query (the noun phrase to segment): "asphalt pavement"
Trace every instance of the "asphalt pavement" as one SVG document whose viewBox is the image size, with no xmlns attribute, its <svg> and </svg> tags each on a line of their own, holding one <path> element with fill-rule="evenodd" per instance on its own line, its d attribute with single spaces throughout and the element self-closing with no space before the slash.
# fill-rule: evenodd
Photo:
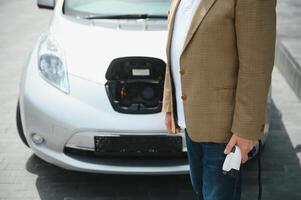
<svg viewBox="0 0 301 200">
<path fill-rule="evenodd" d="M 46 29 L 52 15 L 51 11 L 38 9 L 35 0 L 0 0 L 0 7 L 0 200 L 88 200 L 96 199 L 103 200 L 195 200 L 194 195 L 188 175 L 152 176 L 130 176 L 94 174 L 69 171 L 56 167 L 41 160 L 33 155 L 32 151 L 24 146 L 19 139 L 15 123 L 15 114 L 19 88 L 19 82 L 24 62 L 40 33 Z M 273 105 L 272 112 L 272 121 L 270 127 L 270 135 L 265 146 L 262 156 L 262 164 L 263 200 L 301 200 L 301 166 L 300 162 L 301 156 L 301 103 L 276 67 L 273 72 L 272 89 Z M 247 164 L 243 181 L 243 200 L 257 199 L 257 160 L 252 160 Z"/>
</svg>

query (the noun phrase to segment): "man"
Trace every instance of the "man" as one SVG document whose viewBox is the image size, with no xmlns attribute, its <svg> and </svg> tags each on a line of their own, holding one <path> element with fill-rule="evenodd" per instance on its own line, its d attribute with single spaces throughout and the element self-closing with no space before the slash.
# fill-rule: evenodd
<svg viewBox="0 0 301 200">
<path fill-rule="evenodd" d="M 198 199 L 213 200 L 225 200 L 240 199 L 241 193 L 241 174 L 235 178 L 230 177 L 222 174 L 222 165 L 226 155 L 236 143 L 242 151 L 242 164 L 248 160 L 248 153 L 257 141 L 263 137 L 265 121 L 266 102 L 271 80 L 271 74 L 274 62 L 274 53 L 276 33 L 276 0 L 173 0 L 169 11 L 168 20 L 167 62 L 162 112 L 166 112 L 165 123 L 169 134 L 175 134 L 183 130 L 185 132 L 192 185 Z"/>
</svg>

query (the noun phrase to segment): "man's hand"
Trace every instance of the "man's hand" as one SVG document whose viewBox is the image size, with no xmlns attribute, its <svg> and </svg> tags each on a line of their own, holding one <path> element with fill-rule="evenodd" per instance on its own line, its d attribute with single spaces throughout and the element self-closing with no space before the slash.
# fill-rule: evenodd
<svg viewBox="0 0 301 200">
<path fill-rule="evenodd" d="M 172 130 L 171 119 L 172 115 L 171 117 L 171 112 L 166 112 L 165 119 L 165 125 L 169 134 L 173 134 Z M 180 132 L 181 130 L 182 129 L 178 128 L 177 127 L 176 132 Z"/>
<path fill-rule="evenodd" d="M 245 163 L 248 159 L 248 154 L 252 149 L 257 142 L 257 141 L 245 139 L 238 136 L 234 134 L 233 135 L 230 140 L 228 144 L 225 149 L 224 153 L 227 154 L 229 154 L 231 151 L 234 145 L 236 145 L 240 148 L 242 156 L 242 163 Z"/>
</svg>

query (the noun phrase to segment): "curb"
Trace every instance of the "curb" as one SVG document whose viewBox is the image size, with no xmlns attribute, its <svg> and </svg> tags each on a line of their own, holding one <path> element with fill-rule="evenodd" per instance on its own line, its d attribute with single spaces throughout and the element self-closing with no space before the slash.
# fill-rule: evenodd
<svg viewBox="0 0 301 200">
<path fill-rule="evenodd" d="M 276 44 L 275 59 L 275 64 L 284 78 L 285 78 L 287 82 L 290 86 L 298 98 L 301 100 L 301 67 L 300 63 L 298 63 L 297 59 L 293 56 L 287 45 L 281 40 L 277 40 Z"/>
</svg>

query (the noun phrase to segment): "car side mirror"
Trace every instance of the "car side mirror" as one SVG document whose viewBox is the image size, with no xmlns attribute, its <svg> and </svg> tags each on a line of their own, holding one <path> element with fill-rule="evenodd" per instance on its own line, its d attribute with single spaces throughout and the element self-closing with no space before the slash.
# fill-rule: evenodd
<svg viewBox="0 0 301 200">
<path fill-rule="evenodd" d="M 37 6 L 42 9 L 54 9 L 56 1 L 54 0 L 37 0 Z"/>
</svg>

